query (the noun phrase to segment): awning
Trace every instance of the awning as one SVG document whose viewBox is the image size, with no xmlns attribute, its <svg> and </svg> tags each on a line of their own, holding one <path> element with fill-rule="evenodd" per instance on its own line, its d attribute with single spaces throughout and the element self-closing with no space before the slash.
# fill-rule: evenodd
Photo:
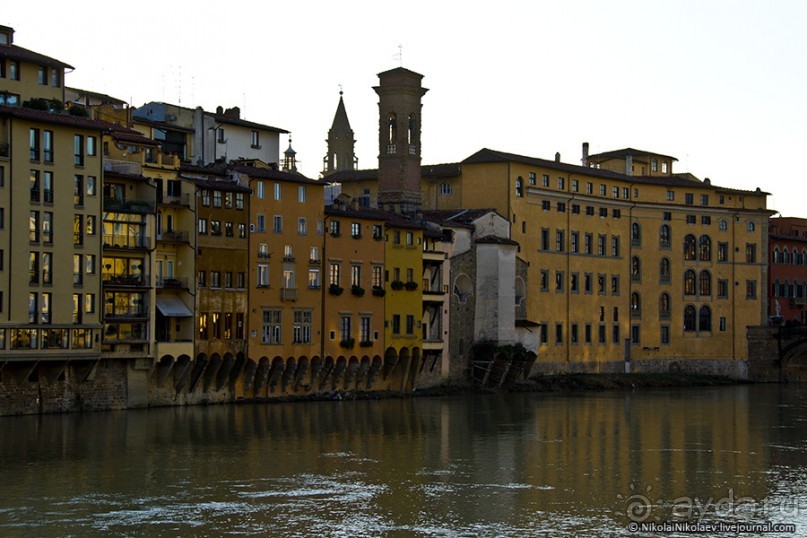
<svg viewBox="0 0 807 538">
<path fill-rule="evenodd" d="M 166 295 L 166 296 L 157 296 L 157 307 L 164 316 L 169 317 L 192 317 L 193 315 L 192 311 L 176 296 Z"/>
</svg>

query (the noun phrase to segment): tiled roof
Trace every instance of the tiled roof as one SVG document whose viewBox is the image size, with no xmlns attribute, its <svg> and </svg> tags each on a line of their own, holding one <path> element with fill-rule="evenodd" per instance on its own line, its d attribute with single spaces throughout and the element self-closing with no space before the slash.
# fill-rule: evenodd
<svg viewBox="0 0 807 538">
<path fill-rule="evenodd" d="M 8 59 L 20 61 L 28 63 L 42 64 L 51 67 L 55 67 L 69 69 L 75 69 L 70 65 L 58 60 L 16 45 L 9 45 L 7 46 L 0 46 L 0 59 Z"/>
<path fill-rule="evenodd" d="M 231 168 L 233 171 L 247 175 L 252 178 L 277 180 L 282 181 L 288 181 L 298 183 L 313 184 L 325 186 L 325 182 L 310 179 L 298 173 L 290 173 L 268 168 L 264 168 L 241 165 L 236 165 Z"/>
<path fill-rule="evenodd" d="M 130 180 L 146 182 L 150 179 L 140 174 L 131 174 L 117 171 L 109 170 L 104 170 L 104 178 L 113 178 Z"/>
<path fill-rule="evenodd" d="M 425 219 L 439 223 L 446 226 L 450 226 L 459 224 L 464 225 L 471 225 L 476 220 L 490 213 L 494 213 L 498 214 L 495 209 L 485 208 L 477 209 L 465 209 L 443 210 L 427 210 L 423 212 Z"/>
<path fill-rule="evenodd" d="M 38 122 L 71 126 L 84 129 L 105 131 L 110 130 L 111 123 L 80 116 L 75 116 L 65 113 L 52 112 L 27 108 L 17 107 L 0 106 L 0 115 L 5 115 Z"/>
<path fill-rule="evenodd" d="M 499 244 L 514 245 L 516 246 L 520 244 L 513 240 L 493 235 L 488 235 L 475 239 L 475 243 L 490 244 Z"/>
<path fill-rule="evenodd" d="M 228 180 L 221 180 L 213 178 L 193 178 L 184 176 L 180 176 L 184 179 L 191 181 L 200 187 L 205 189 L 229 192 L 235 192 L 250 193 L 253 191 L 249 188 L 241 185 L 234 181 Z"/>
<path fill-rule="evenodd" d="M 486 148 L 481 150 L 462 161 L 462 164 L 493 163 L 498 162 L 504 163 L 513 162 L 556 170 L 568 173 L 574 173 L 640 184 L 683 187 L 692 188 L 712 188 L 719 192 L 755 195 L 768 195 L 769 193 L 758 191 L 746 191 L 721 187 L 693 180 L 691 175 L 655 176 L 631 176 L 607 170 L 530 157 L 492 150 Z"/>
<path fill-rule="evenodd" d="M 152 127 L 168 129 L 188 133 L 195 133 L 195 130 L 192 128 L 185 127 L 171 123 L 147 119 L 141 116 L 132 116 L 132 122 L 150 126 Z"/>
<path fill-rule="evenodd" d="M 133 144 L 153 146 L 159 146 L 159 142 L 148 138 L 138 132 L 129 130 L 112 130 L 111 133 L 112 137 L 117 141 L 125 142 Z"/>
<path fill-rule="evenodd" d="M 623 158 L 628 156 L 635 157 L 652 156 L 670 159 L 676 162 L 678 159 L 674 157 L 647 151 L 639 150 L 632 148 L 625 148 L 623 149 L 589 155 L 588 159 L 597 161 L 615 158 Z"/>
<path fill-rule="evenodd" d="M 224 114 L 213 114 L 215 121 L 219 123 L 226 124 L 236 125 L 253 129 L 285 134 L 289 132 L 287 130 L 263 124 L 256 123 L 239 118 L 235 118 Z"/>
<path fill-rule="evenodd" d="M 340 171 L 329 174 L 324 179 L 329 182 L 336 183 L 342 183 L 378 180 L 378 169 L 366 169 L 364 170 Z M 461 172 L 461 167 L 460 163 L 441 163 L 443 164 L 425 165 L 421 165 L 421 177 L 424 179 L 435 179 L 453 177 L 459 176 Z"/>
</svg>

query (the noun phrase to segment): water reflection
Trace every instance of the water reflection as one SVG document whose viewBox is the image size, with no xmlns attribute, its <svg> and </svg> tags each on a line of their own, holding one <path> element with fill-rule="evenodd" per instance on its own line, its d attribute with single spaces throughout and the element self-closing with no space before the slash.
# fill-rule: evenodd
<svg viewBox="0 0 807 538">
<path fill-rule="evenodd" d="M 238 534 L 388 536 L 435 535 L 492 536 L 534 534 L 626 534 L 628 503 L 640 498 L 643 518 L 665 520 L 681 515 L 680 499 L 700 500 L 704 520 L 764 518 L 807 525 L 807 472 L 803 467 L 807 436 L 807 388 L 741 385 L 727 388 L 567 394 L 515 394 L 422 399 L 225 406 L 0 419 L 0 467 L 5 485 L 0 491 L 0 531 L 4 536 L 114 534 L 134 536 L 190 536 Z M 709 509 L 707 502 L 729 497 L 763 503 L 791 503 L 789 513 L 727 513 Z"/>
</svg>

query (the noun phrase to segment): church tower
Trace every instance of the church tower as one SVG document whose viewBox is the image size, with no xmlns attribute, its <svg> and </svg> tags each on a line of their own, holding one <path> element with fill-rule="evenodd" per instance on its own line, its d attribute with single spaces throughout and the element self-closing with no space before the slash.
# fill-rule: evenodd
<svg viewBox="0 0 807 538">
<path fill-rule="evenodd" d="M 342 96 L 344 93 L 340 90 L 339 94 L 340 96 L 335 116 L 331 127 L 328 133 L 327 144 L 327 153 L 324 159 L 323 166 L 323 177 L 334 172 L 347 170 L 351 171 L 357 169 L 357 158 L 355 155 L 355 144 L 354 133 L 350 126 Z"/>
<path fill-rule="evenodd" d="M 428 90 L 421 86 L 422 75 L 401 67 L 378 74 L 380 84 L 374 88 L 379 97 L 379 160 L 378 183 L 378 204 L 380 208 L 406 214 L 418 214 L 421 207 L 420 180 L 421 148 L 420 142 L 421 126 L 421 98 Z"/>
</svg>

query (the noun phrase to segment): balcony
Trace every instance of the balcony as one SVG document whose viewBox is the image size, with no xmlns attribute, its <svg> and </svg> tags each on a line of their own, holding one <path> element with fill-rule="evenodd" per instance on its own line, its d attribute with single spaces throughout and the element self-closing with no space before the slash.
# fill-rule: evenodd
<svg viewBox="0 0 807 538">
<path fill-rule="evenodd" d="M 153 202 L 145 200 L 121 200 L 105 197 L 103 203 L 103 210 L 109 212 L 135 213 L 142 214 L 154 213 L 155 207 Z"/>
<path fill-rule="evenodd" d="M 190 195 L 187 193 L 182 193 L 178 195 L 168 195 L 158 196 L 158 201 L 160 204 L 167 205 L 190 207 Z"/>
<path fill-rule="evenodd" d="M 426 294 L 433 295 L 442 295 L 448 292 L 448 288 L 447 285 L 442 285 L 440 281 L 432 282 L 428 278 L 424 278 L 422 285 L 422 292 L 425 296 Z"/>
<path fill-rule="evenodd" d="M 157 277 L 157 288 L 174 289 L 189 289 L 189 278 L 161 278 Z"/>
<path fill-rule="evenodd" d="M 189 243 L 189 233 L 186 231 L 181 232 L 175 231 L 168 231 L 157 234 L 157 241 L 163 242 L 182 243 Z"/>
<path fill-rule="evenodd" d="M 102 273 L 103 283 L 105 286 L 124 287 L 142 287 L 148 285 L 149 280 L 147 275 L 137 274 L 122 274 Z"/>
<path fill-rule="evenodd" d="M 139 162 L 135 162 L 110 159 L 105 159 L 103 165 L 104 171 L 108 171 L 127 174 L 138 175 L 142 175 L 142 164 Z"/>
<path fill-rule="evenodd" d="M 148 318 L 149 314 L 147 309 L 143 306 L 139 305 L 126 307 L 122 306 L 106 305 L 104 316 L 104 320 L 129 319 L 139 319 Z"/>
<path fill-rule="evenodd" d="M 290 288 L 282 287 L 280 290 L 281 301 L 297 301 L 297 288 Z"/>
<path fill-rule="evenodd" d="M 121 234 L 116 235 L 112 234 L 103 234 L 103 248 L 124 249 L 151 249 L 151 244 L 148 237 L 133 236 Z"/>
</svg>

